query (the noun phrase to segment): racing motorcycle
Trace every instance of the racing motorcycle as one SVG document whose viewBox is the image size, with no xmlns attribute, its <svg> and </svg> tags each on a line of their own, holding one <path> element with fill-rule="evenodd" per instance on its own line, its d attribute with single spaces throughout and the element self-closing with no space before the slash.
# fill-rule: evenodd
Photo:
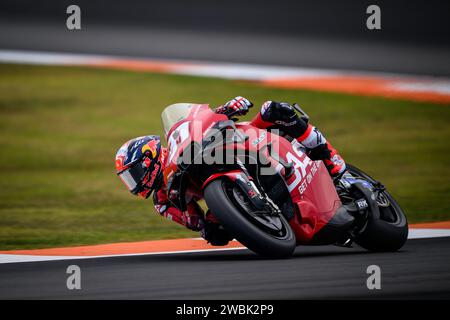
<svg viewBox="0 0 450 320">
<path fill-rule="evenodd" d="M 206 104 L 178 103 L 166 107 L 161 115 L 168 147 L 167 165 L 164 174 L 170 201 L 182 211 L 187 210 L 187 201 L 204 199 L 208 208 L 230 234 L 249 249 L 261 255 L 272 257 L 290 257 L 297 245 L 335 245 L 351 247 L 353 242 L 370 251 L 397 251 L 407 242 L 408 224 L 405 215 L 399 205 L 382 184 L 352 165 L 347 165 L 348 173 L 335 182 L 330 176 L 322 161 L 311 161 L 302 145 L 295 140 L 279 131 L 258 129 L 247 122 L 236 122 L 237 119 L 213 112 Z M 307 120 L 307 115 L 298 105 L 294 105 L 297 111 Z"/>
</svg>

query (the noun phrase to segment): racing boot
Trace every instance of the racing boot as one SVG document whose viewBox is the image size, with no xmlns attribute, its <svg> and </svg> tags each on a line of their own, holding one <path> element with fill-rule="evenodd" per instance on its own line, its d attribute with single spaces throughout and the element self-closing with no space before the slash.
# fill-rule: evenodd
<svg viewBox="0 0 450 320">
<path fill-rule="evenodd" d="M 346 170 L 346 165 L 344 159 L 340 156 L 335 148 L 329 143 L 318 129 L 313 126 L 309 124 L 305 132 L 300 136 L 296 139 L 308 150 L 308 156 L 313 160 L 322 160 L 329 172 L 332 177 L 339 178 Z"/>
</svg>

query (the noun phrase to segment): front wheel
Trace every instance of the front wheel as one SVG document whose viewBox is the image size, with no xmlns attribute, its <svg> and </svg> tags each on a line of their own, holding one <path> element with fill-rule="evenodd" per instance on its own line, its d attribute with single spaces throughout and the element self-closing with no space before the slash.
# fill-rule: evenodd
<svg viewBox="0 0 450 320">
<path fill-rule="evenodd" d="M 376 218 L 370 214 L 366 225 L 363 231 L 355 237 L 355 242 L 362 247 L 370 251 L 385 252 L 398 251 L 405 243 L 408 236 L 408 224 L 407 219 L 402 209 L 393 197 L 386 191 L 382 191 L 377 200 L 380 212 L 380 217 Z M 355 178 L 359 178 L 367 181 L 374 185 L 378 182 L 372 178 L 361 170 L 351 165 L 347 165 L 347 169 Z"/>
<path fill-rule="evenodd" d="M 204 197 L 208 207 L 225 228 L 229 232 L 241 243 L 251 250 L 261 255 L 278 258 L 291 256 L 296 246 L 296 238 L 289 224 L 282 214 L 276 215 L 270 212 L 256 212 L 241 190 L 233 182 L 223 179 L 219 179 L 210 183 L 204 190 Z"/>
</svg>

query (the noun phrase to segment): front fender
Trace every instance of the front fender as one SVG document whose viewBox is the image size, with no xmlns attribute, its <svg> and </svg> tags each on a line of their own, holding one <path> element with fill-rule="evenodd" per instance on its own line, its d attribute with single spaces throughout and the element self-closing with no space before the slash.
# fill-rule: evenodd
<svg viewBox="0 0 450 320">
<path fill-rule="evenodd" d="M 204 191 L 208 184 L 218 179 L 226 178 L 235 183 L 239 186 L 242 192 L 247 195 L 248 198 L 252 203 L 258 210 L 264 210 L 267 204 L 261 194 L 257 187 L 250 177 L 241 170 L 234 170 L 226 172 L 222 172 L 211 175 L 202 185 L 202 189 Z"/>
<path fill-rule="evenodd" d="M 220 178 L 225 177 L 234 182 L 235 181 L 238 179 L 238 175 L 244 173 L 240 170 L 232 170 L 232 171 L 216 173 L 212 175 L 204 182 L 202 186 L 202 190 L 204 190 L 209 183 Z"/>
</svg>

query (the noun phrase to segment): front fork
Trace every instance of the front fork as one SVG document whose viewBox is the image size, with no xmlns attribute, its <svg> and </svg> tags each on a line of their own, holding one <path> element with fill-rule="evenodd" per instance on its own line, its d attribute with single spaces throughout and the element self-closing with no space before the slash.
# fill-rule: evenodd
<svg viewBox="0 0 450 320">
<path fill-rule="evenodd" d="M 239 160 L 238 163 L 240 170 L 234 170 L 226 172 L 217 173 L 208 178 L 203 185 L 202 190 L 212 181 L 224 177 L 235 183 L 240 189 L 245 195 L 246 193 L 248 199 L 257 211 L 266 211 L 268 209 L 275 214 L 279 214 L 281 212 L 277 205 L 259 189 L 255 183 L 252 178 L 248 173 L 245 167 Z"/>
</svg>

